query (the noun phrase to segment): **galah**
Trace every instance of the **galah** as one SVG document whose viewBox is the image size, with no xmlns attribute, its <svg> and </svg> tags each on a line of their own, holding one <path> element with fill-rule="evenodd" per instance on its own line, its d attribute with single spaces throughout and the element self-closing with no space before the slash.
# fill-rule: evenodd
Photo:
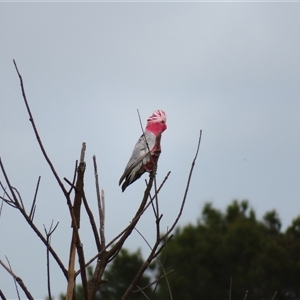
<svg viewBox="0 0 300 300">
<path fill-rule="evenodd" d="M 132 183 L 138 179 L 146 172 L 151 172 L 156 164 L 158 160 L 161 150 L 160 142 L 161 138 L 161 134 L 167 129 L 166 120 L 166 115 L 164 111 L 160 110 L 156 110 L 147 120 L 147 124 L 144 132 L 138 140 L 134 148 L 131 156 L 128 163 L 125 168 L 124 172 L 119 181 L 119 185 L 123 184 L 122 185 L 122 192 Z M 125 182 L 122 184 L 123 180 Z"/>
</svg>

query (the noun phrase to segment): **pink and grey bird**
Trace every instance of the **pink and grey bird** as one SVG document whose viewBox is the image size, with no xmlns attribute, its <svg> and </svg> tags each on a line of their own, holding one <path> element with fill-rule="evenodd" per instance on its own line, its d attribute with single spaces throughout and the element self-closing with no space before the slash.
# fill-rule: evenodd
<svg viewBox="0 0 300 300">
<path fill-rule="evenodd" d="M 158 160 L 161 150 L 160 142 L 161 138 L 161 134 L 165 131 L 167 127 L 166 122 L 166 115 L 164 111 L 160 110 L 156 110 L 147 120 L 146 129 L 137 142 L 134 148 L 131 156 L 128 163 L 125 168 L 124 172 L 119 181 L 119 185 L 123 184 L 122 185 L 122 192 L 132 183 L 138 179 L 146 172 L 151 172 Z M 125 182 L 122 184 L 123 180 Z"/>
</svg>

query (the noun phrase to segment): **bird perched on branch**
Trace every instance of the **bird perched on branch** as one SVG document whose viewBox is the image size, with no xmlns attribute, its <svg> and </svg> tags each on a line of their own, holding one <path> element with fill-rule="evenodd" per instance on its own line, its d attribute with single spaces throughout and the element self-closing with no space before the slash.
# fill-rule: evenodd
<svg viewBox="0 0 300 300">
<path fill-rule="evenodd" d="M 164 111 L 160 110 L 156 110 L 147 120 L 146 129 L 137 142 L 128 163 L 125 168 L 124 172 L 119 181 L 119 185 L 123 184 L 122 185 L 122 192 L 132 183 L 138 179 L 146 172 L 151 172 L 156 164 L 158 160 L 161 150 L 160 142 L 161 138 L 161 134 L 167 129 L 166 120 L 166 115 Z M 125 182 L 122 184 L 123 180 Z"/>
</svg>

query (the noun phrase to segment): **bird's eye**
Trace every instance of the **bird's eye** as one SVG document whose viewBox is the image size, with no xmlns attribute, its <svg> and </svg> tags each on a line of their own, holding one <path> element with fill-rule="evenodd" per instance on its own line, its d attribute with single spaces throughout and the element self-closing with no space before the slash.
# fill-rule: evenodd
<svg viewBox="0 0 300 300">
<path fill-rule="evenodd" d="M 163 124 L 166 122 L 163 120 L 160 122 Z"/>
</svg>

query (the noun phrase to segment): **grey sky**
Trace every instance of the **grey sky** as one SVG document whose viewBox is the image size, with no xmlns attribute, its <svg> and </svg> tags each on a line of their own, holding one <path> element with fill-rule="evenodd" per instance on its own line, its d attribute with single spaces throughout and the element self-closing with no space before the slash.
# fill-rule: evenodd
<svg viewBox="0 0 300 300">
<path fill-rule="evenodd" d="M 49 227 L 52 219 L 60 224 L 52 239 L 52 244 L 67 265 L 71 229 L 67 206 L 37 145 L 21 96 L 18 78 L 11 59 L 16 60 L 24 80 L 27 96 L 44 144 L 61 178 L 72 178 L 75 161 L 79 156 L 82 141 L 87 142 L 86 161 L 86 188 L 89 202 L 97 215 L 92 164 L 92 154 L 97 156 L 101 188 L 106 192 L 106 231 L 108 241 L 129 223 L 140 201 L 144 186 L 144 179 L 135 183 L 122 194 L 118 182 L 141 131 L 136 110 L 139 109 L 144 124 L 147 117 L 156 109 L 164 109 L 168 115 L 167 128 L 162 137 L 162 154 L 159 162 L 158 179 L 162 180 L 170 169 L 171 175 L 160 198 L 163 230 L 170 226 L 177 213 L 184 190 L 188 173 L 196 148 L 199 130 L 203 129 L 202 143 L 190 188 L 190 192 L 180 224 L 195 223 L 205 202 L 211 201 L 216 208 L 223 209 L 234 199 L 248 199 L 259 218 L 268 210 L 277 209 L 285 229 L 300 212 L 300 143 L 299 139 L 300 117 L 300 35 L 300 3 L 2 3 L 0 5 L 0 100 L 0 154 L 13 185 L 18 188 L 29 210 L 38 176 L 42 177 L 35 218 L 37 226 L 43 231 L 43 224 Z M 5 205 L 0 220 L 0 259 L 9 258 L 14 271 L 20 276 L 36 298 L 44 298 L 47 292 L 44 248 L 18 213 Z M 52 261 L 52 291 L 55 296 L 65 291 L 66 283 L 56 264 Z M 89 226 L 82 225 L 82 237 L 87 259 L 96 253 Z M 8 298 L 16 297 L 12 280 L 4 270 L 0 267 L 0 286 Z M 152 216 L 149 212 L 137 227 L 149 241 L 153 240 L 154 225 Z M 142 239 L 135 232 L 125 246 L 134 251 L 140 246 L 146 255 L 148 250 Z"/>
</svg>

